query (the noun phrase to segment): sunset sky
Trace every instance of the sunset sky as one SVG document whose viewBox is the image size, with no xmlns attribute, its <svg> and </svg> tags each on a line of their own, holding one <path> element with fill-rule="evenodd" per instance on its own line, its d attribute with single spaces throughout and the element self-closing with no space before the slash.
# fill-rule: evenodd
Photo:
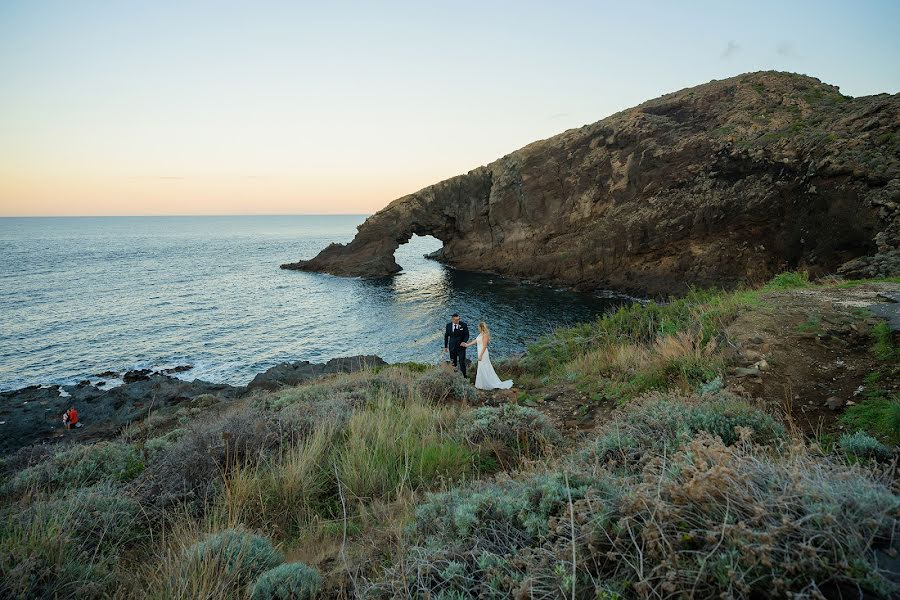
<svg viewBox="0 0 900 600">
<path fill-rule="evenodd" d="M 532 141 L 591 122 L 660 94 L 749 71 L 775 69 L 806 73 L 838 86 L 850 96 L 900 92 L 900 2 L 470 2 L 151 2 L 0 0 L 0 216 L 45 215 L 371 213 L 399 196 L 493 160 Z"/>
</svg>

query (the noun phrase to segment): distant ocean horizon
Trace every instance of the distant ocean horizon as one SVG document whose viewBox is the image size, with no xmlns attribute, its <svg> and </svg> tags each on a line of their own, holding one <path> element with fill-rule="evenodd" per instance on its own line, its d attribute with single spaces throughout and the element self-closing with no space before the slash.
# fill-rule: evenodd
<svg viewBox="0 0 900 600">
<path fill-rule="evenodd" d="M 460 272 L 422 256 L 441 247 L 437 239 L 415 237 L 395 254 L 404 271 L 395 277 L 375 280 L 344 278 L 279 269 L 280 264 L 311 257 L 331 242 L 349 242 L 366 215 L 199 215 L 191 216 L 78 216 L 0 217 L 0 391 L 38 384 L 71 384 L 107 370 L 122 372 L 137 368 L 161 369 L 186 364 L 194 366 L 179 377 L 245 385 L 256 373 L 281 362 L 303 360 L 322 362 L 341 355 L 376 354 L 388 361 L 438 362 L 443 327 L 452 312 L 459 312 L 471 325 L 484 318 L 493 328 L 492 353 L 500 357 L 523 351 L 528 343 L 556 327 L 591 320 L 625 301 L 540 287 L 485 274 Z"/>
</svg>

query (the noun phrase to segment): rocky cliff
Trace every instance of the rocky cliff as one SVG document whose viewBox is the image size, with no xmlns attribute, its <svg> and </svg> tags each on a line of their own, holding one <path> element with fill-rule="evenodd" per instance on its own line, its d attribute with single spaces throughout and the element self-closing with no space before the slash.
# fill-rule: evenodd
<svg viewBox="0 0 900 600">
<path fill-rule="evenodd" d="M 413 235 L 432 235 L 444 242 L 438 258 L 456 268 L 489 272 L 585 289 L 608 288 L 653 294 L 678 292 L 689 286 L 727 286 L 764 281 L 781 270 L 803 267 L 817 273 L 840 271 L 852 276 L 897 274 L 900 269 L 900 94 L 851 98 L 814 78 L 789 73 L 759 72 L 701 85 L 657 98 L 599 121 L 529 145 L 491 163 L 396 200 L 361 224 L 352 243 L 329 245 L 314 258 L 281 267 L 352 276 L 378 277 L 399 271 L 393 252 Z"/>
</svg>

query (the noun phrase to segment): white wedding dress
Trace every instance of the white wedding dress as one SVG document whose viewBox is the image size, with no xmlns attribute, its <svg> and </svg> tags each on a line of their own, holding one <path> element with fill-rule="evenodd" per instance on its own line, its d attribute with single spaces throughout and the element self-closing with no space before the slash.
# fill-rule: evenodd
<svg viewBox="0 0 900 600">
<path fill-rule="evenodd" d="M 489 350 L 485 348 L 482 360 L 478 360 L 475 384 L 476 388 L 482 390 L 505 389 L 510 389 L 514 382 L 510 380 L 501 381 L 495 371 L 491 363 L 489 355 Z M 483 344 L 483 337 L 480 333 L 476 338 L 478 352 L 476 358 L 481 355 Z"/>
</svg>

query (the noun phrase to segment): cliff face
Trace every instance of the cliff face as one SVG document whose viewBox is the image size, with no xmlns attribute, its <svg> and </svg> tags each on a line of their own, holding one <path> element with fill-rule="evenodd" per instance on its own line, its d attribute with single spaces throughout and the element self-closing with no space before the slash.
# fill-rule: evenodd
<svg viewBox="0 0 900 600">
<path fill-rule="evenodd" d="M 667 95 L 586 126 L 529 145 L 487 165 L 396 200 L 363 222 L 351 244 L 332 244 L 312 259 L 281 266 L 340 275 L 378 277 L 399 271 L 392 253 L 414 234 L 435 236 L 445 244 L 438 258 L 455 267 L 583 288 L 607 288 L 648 293 L 678 293 L 690 285 L 727 287 L 762 281 L 787 268 L 805 267 L 817 274 L 839 270 L 849 275 L 886 275 L 900 272 L 900 94 L 850 98 L 815 79 L 793 74 L 761 72 L 713 82 Z"/>
</svg>

